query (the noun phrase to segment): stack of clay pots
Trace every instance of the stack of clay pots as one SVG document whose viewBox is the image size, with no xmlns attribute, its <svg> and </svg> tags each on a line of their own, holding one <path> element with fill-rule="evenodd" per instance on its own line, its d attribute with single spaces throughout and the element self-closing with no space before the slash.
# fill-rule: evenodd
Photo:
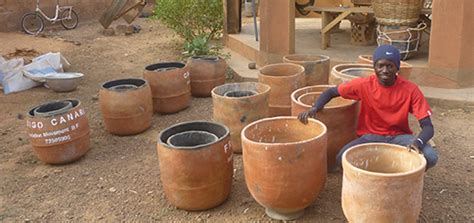
<svg viewBox="0 0 474 223">
<path fill-rule="evenodd" d="M 34 151 L 39 159 L 46 163 L 53 164 L 65 164 L 77 160 L 88 152 L 90 143 L 90 130 L 86 113 L 79 100 L 73 99 L 54 101 L 42 104 L 33 108 L 28 112 L 27 125 L 27 130 L 30 141 Z"/>
<path fill-rule="evenodd" d="M 151 91 L 147 81 L 143 79 L 133 78 L 127 79 L 120 79 L 107 82 L 103 84 L 99 94 L 100 109 L 104 120 L 105 127 L 109 133 L 119 135 L 131 135 L 143 132 L 151 126 L 151 121 L 153 113 Z"/>
<path fill-rule="evenodd" d="M 167 63 L 159 63 L 150 65 L 145 68 L 143 75 L 150 85 L 153 99 L 153 108 L 155 112 L 165 114 L 175 113 L 189 107 L 191 100 L 191 93 L 189 69 L 185 64 L 177 62 L 169 62 Z"/>
<path fill-rule="evenodd" d="M 226 84 L 217 87 L 212 90 L 213 108 L 213 119 L 217 122 L 224 124 L 230 128 L 231 140 L 232 147 L 234 152 L 238 153 L 242 153 L 241 144 L 241 131 L 247 124 L 260 119 L 268 117 L 268 104 L 270 91 L 270 87 L 266 84 L 250 82 Z"/>
<path fill-rule="evenodd" d="M 317 197 L 324 187 L 327 175 L 326 158 L 327 137 L 325 125 L 319 121 L 310 118 L 307 125 L 303 124 L 295 117 L 275 117 L 258 120 L 246 126 L 242 131 L 243 162 L 246 184 L 251 194 L 257 202 L 266 208 L 266 214 L 272 218 L 280 220 L 292 220 L 301 216 L 305 208 L 309 206 Z"/>
<path fill-rule="evenodd" d="M 207 97 L 211 96 L 211 92 L 214 87 L 224 84 L 226 78 L 227 64 L 224 59 L 214 56 L 195 56 L 188 59 L 187 65 L 190 69 L 191 85 L 191 91 L 193 96 L 198 97 Z"/>
<path fill-rule="evenodd" d="M 327 160 L 328 168 L 333 168 L 336 164 L 336 156 L 342 147 L 357 137 L 356 134 L 356 130 L 358 111 L 358 102 L 340 97 L 337 97 L 332 99 L 329 103 L 325 105 L 324 109 L 320 111 L 316 114 L 316 119 L 321 121 L 327 126 L 328 132 L 328 137 Z M 309 110 L 321 94 L 324 91 L 331 87 L 336 87 L 333 85 L 318 85 L 301 88 L 293 92 L 291 96 L 292 104 L 291 111 L 293 116 L 297 116 L 301 113 Z"/>
<path fill-rule="evenodd" d="M 304 67 L 299 65 L 288 63 L 278 63 L 264 66 L 260 71 L 258 78 L 259 82 L 265 84 L 269 85 L 271 87 L 269 103 L 269 117 L 280 116 L 287 116 L 291 114 L 291 100 L 290 96 L 293 91 L 297 89 L 305 86 L 305 80 Z"/>
<path fill-rule="evenodd" d="M 288 55 L 283 57 L 283 61 L 286 63 L 290 63 L 300 65 L 304 67 L 305 71 L 305 76 L 306 86 L 311 86 L 315 85 L 328 84 L 329 69 L 330 65 L 330 60 L 329 56 L 319 55 L 292 54 L 294 55 Z"/>
<path fill-rule="evenodd" d="M 344 214 L 349 222 L 417 222 L 418 217 L 421 209 L 422 201 L 423 179 L 426 165 L 426 161 L 422 154 L 408 151 L 405 147 L 397 145 L 381 143 L 371 143 L 367 144 L 363 144 L 352 147 L 345 152 L 342 159 L 343 171 L 342 196 L 342 206 Z"/>
<path fill-rule="evenodd" d="M 229 142 L 230 138 L 229 129 L 223 125 L 217 123 L 204 121 L 193 121 L 176 124 L 161 131 L 158 137 L 158 143 L 157 147 L 159 162 L 161 180 L 166 197 L 172 204 L 181 209 L 188 210 L 205 210 L 216 206 L 224 202 L 230 193 L 233 173 L 233 153 Z"/>
</svg>

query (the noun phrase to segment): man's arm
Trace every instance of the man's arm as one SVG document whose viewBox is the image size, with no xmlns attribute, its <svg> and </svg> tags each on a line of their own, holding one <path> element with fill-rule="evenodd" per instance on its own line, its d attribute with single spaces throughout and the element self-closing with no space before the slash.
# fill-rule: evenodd
<svg viewBox="0 0 474 223">
<path fill-rule="evenodd" d="M 428 116 L 418 121 L 422 130 L 421 131 L 418 135 L 416 139 L 412 144 L 411 146 L 415 146 L 419 151 L 421 154 L 423 148 L 429 140 L 433 137 L 434 133 L 434 129 L 430 116 Z"/>
<path fill-rule="evenodd" d="M 332 98 L 340 96 L 339 91 L 338 93 L 337 87 L 331 87 L 323 92 L 318 98 L 311 108 L 308 111 L 300 113 L 298 116 L 298 118 L 302 123 L 307 124 L 307 120 L 310 116 L 314 118 L 316 113 L 323 109 L 325 104 L 327 104 Z"/>
</svg>

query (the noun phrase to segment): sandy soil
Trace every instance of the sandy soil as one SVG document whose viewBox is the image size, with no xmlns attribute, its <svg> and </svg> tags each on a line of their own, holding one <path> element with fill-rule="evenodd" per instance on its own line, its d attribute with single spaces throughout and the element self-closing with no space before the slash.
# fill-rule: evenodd
<svg viewBox="0 0 474 223">
<path fill-rule="evenodd" d="M 55 93 L 43 87 L 9 95 L 0 95 L 0 221 L 10 222 L 29 221 L 57 222 L 72 221 L 246 221 L 269 221 L 262 208 L 249 194 L 244 181 L 241 156 L 235 156 L 234 164 L 235 172 L 232 191 L 227 201 L 217 208 L 200 212 L 189 212 L 177 209 L 167 202 L 162 189 L 155 145 L 158 133 L 167 126 L 183 121 L 200 119 L 212 120 L 212 103 L 210 98 L 193 98 L 191 107 L 177 114 L 169 115 L 154 115 L 152 128 L 139 135 L 126 137 L 113 136 L 104 130 L 98 106 L 97 94 L 101 83 L 108 80 L 125 77 L 140 77 L 145 66 L 154 62 L 176 60 L 179 56 L 180 39 L 175 37 L 172 32 L 156 21 L 141 19 L 136 22 L 143 28 L 139 34 L 128 35 L 103 36 L 99 23 L 82 24 L 78 29 L 70 31 L 57 30 L 47 31 L 45 37 L 34 37 L 19 33 L 0 33 L 0 54 L 5 55 L 15 52 L 15 48 L 29 48 L 41 53 L 61 51 L 72 63 L 70 70 L 86 74 L 78 90 L 68 93 Z M 436 132 L 436 142 L 440 157 L 438 165 L 426 173 L 423 198 L 421 222 L 474 222 L 473 169 L 474 142 L 473 135 L 474 106 L 466 106 L 458 108 L 439 104 L 433 106 L 434 114 L 433 118 Z M 71 164 L 58 166 L 44 164 L 36 158 L 28 141 L 24 117 L 29 108 L 47 101 L 65 98 L 76 98 L 81 100 L 87 112 L 92 132 L 91 150 L 84 158 Z M 326 188 L 320 196 L 307 210 L 301 221 L 330 222 L 341 222 L 345 219 L 340 205 L 341 173 L 329 174 Z M 413 129 L 419 129 L 412 120 Z"/>
</svg>

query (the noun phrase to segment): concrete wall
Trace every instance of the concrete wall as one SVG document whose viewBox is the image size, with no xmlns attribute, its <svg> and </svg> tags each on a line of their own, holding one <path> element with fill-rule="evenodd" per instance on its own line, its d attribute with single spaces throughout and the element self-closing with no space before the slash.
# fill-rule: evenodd
<svg viewBox="0 0 474 223">
<path fill-rule="evenodd" d="M 20 21 L 23 14 L 34 11 L 36 3 L 36 0 L 0 0 L 0 32 L 20 30 Z M 113 0 L 59 0 L 60 5 L 66 5 L 73 6 L 73 9 L 78 13 L 80 22 L 94 20 L 98 20 L 107 7 L 110 5 Z M 40 8 L 50 17 L 54 16 L 54 12 L 56 3 L 56 0 L 40 0 Z M 153 3 L 153 0 L 147 0 L 148 3 Z M 45 25 L 50 25 L 47 21 Z"/>
</svg>

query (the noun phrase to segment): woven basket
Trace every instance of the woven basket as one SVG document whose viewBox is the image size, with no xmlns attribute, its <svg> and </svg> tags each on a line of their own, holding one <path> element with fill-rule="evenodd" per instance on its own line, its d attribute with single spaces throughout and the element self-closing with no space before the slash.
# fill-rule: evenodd
<svg viewBox="0 0 474 223">
<path fill-rule="evenodd" d="M 407 26 L 411 25 L 416 24 L 419 19 L 420 13 L 423 6 L 424 0 L 372 0 L 372 5 L 376 19 L 377 19 L 377 23 L 384 25 L 392 25 Z"/>
<path fill-rule="evenodd" d="M 428 26 L 424 23 L 419 23 L 417 27 L 397 26 L 389 26 L 379 25 L 377 28 L 377 41 L 378 45 L 391 45 L 400 50 L 401 60 L 406 60 L 414 56 L 417 52 L 420 45 L 422 31 Z"/>
</svg>

